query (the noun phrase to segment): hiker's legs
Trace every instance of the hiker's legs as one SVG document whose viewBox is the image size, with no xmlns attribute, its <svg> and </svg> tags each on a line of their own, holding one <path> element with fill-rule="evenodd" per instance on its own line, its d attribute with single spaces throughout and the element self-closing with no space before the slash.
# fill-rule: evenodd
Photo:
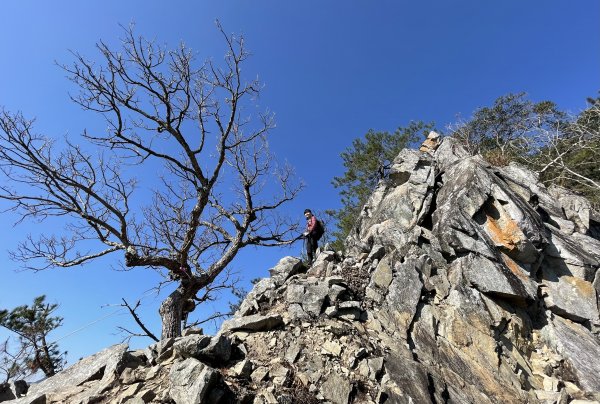
<svg viewBox="0 0 600 404">
<path fill-rule="evenodd" d="M 309 234 L 306 239 L 306 249 L 308 260 L 309 265 L 312 264 L 317 247 L 317 240 Z"/>
<path fill-rule="evenodd" d="M 313 258 L 313 253 L 311 247 L 311 245 L 310 236 L 306 236 L 305 241 L 305 249 L 307 257 L 308 262 L 309 266 L 312 262 Z"/>
</svg>

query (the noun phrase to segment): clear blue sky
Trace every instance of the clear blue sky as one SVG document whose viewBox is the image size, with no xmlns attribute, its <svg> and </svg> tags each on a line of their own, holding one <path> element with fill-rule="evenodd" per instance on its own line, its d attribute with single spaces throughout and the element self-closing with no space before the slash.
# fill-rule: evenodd
<svg viewBox="0 0 600 404">
<path fill-rule="evenodd" d="M 95 59 L 94 45 L 99 39 L 115 44 L 121 34 L 120 26 L 135 22 L 137 33 L 174 46 L 183 41 L 202 57 L 222 58 L 224 47 L 213 21 L 218 18 L 228 32 L 243 33 L 253 54 L 246 72 L 258 76 L 266 84 L 259 103 L 276 113 L 277 126 L 269 143 L 279 159 L 289 161 L 308 187 L 288 209 L 302 221 L 302 211 L 306 206 L 318 210 L 340 207 L 337 193 L 330 184 L 332 177 L 343 173 L 339 153 L 369 129 L 390 131 L 413 120 L 435 121 L 441 129 L 461 115 L 468 117 L 476 107 L 490 105 L 496 97 L 511 92 L 526 91 L 532 101 L 553 100 L 563 109 L 576 112 L 585 107 L 585 97 L 596 96 L 600 87 L 600 3 L 596 0 L 561 1 L 546 0 L 487 2 L 479 0 L 433 1 L 221 1 L 53 1 L 3 0 L 0 21 L 0 106 L 37 118 L 37 130 L 51 135 L 76 134 L 96 121 L 69 101 L 68 92 L 74 90 L 54 61 L 69 62 L 71 49 Z M 79 269 L 51 270 L 42 273 L 16 272 L 17 265 L 9 260 L 7 252 L 21 237 L 45 224 L 28 224 L 12 227 L 16 218 L 9 213 L 0 215 L 0 271 L 0 307 L 7 308 L 31 302 L 33 297 L 43 293 L 61 305 L 58 313 L 65 318 L 64 326 L 53 335 L 70 354 L 70 362 L 121 340 L 114 330 L 117 323 L 135 329 L 125 311 L 115 312 L 122 296 L 132 301 L 144 296 L 141 316 L 158 335 L 160 329 L 157 308 L 161 298 L 147 292 L 159 278 L 151 271 L 138 269 L 125 273 L 109 269 L 123 257 L 117 255 Z M 246 280 L 265 275 L 282 254 L 299 254 L 299 245 L 290 251 L 268 250 L 246 252 L 234 263 Z M 132 345 L 146 346 L 149 339 Z"/>
</svg>

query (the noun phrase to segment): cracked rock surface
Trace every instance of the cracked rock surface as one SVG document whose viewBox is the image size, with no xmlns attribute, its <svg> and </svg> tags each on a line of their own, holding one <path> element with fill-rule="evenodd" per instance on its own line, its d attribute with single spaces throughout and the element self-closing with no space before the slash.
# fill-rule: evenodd
<svg viewBox="0 0 600 404">
<path fill-rule="evenodd" d="M 495 168 L 477 156 L 471 157 L 452 140 L 433 136 L 421 150 L 404 150 L 395 159 L 387 179 L 381 181 L 363 209 L 347 241 L 345 253 L 323 250 L 309 269 L 294 257 L 285 257 L 270 270 L 270 277 L 257 282 L 234 317 L 224 323 L 217 336 L 189 335 L 167 343 L 156 344 L 141 352 L 128 352 L 120 345 L 89 361 L 69 369 L 45 381 L 46 391 L 38 384 L 20 403 L 315 403 L 600 403 L 600 322 L 598 306 L 600 287 L 600 218 L 585 199 L 556 187 L 547 189 L 534 174 L 517 165 Z"/>
</svg>

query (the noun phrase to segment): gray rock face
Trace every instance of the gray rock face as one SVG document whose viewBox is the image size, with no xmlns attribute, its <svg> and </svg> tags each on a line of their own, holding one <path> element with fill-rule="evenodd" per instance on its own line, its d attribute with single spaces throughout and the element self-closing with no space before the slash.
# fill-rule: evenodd
<svg viewBox="0 0 600 404">
<path fill-rule="evenodd" d="M 210 343 L 206 347 L 199 351 L 197 358 L 203 362 L 213 363 L 217 365 L 228 362 L 230 358 L 231 354 L 232 347 L 230 339 L 221 335 L 217 335 L 219 336 L 212 337 Z"/>
<path fill-rule="evenodd" d="M 67 391 L 74 386 L 80 385 L 91 380 L 99 380 L 100 386 L 108 386 L 113 379 L 114 375 L 123 369 L 119 366 L 122 362 L 127 349 L 127 344 L 120 344 L 108 348 L 94 355 L 83 359 L 61 372 L 37 384 L 31 386 L 26 397 L 13 401 L 20 404 L 43 402 L 51 395 L 58 396 L 64 391 Z"/>
<path fill-rule="evenodd" d="M 189 358 L 194 358 L 206 363 L 213 363 L 218 364 L 227 362 L 230 358 L 231 354 L 231 341 L 226 337 L 221 335 L 213 337 L 205 335 L 198 335 L 194 334 L 180 339 L 174 343 L 173 348 L 176 355 L 184 359 Z"/>
<path fill-rule="evenodd" d="M 321 390 L 324 397 L 331 402 L 335 404 L 347 404 L 351 391 L 352 387 L 348 380 L 335 374 L 330 374 L 332 375 L 327 376 L 325 381 L 322 386 Z"/>
<path fill-rule="evenodd" d="M 247 360 L 241 360 L 233 369 L 234 375 L 241 378 L 249 378 L 251 374 L 253 369 L 253 365 L 251 361 Z"/>
<path fill-rule="evenodd" d="M 169 374 L 169 378 L 171 383 L 170 396 L 177 404 L 198 404 L 206 402 L 210 390 L 216 382 L 218 378 L 218 372 L 193 358 L 189 358 L 184 361 L 177 364 L 172 368 Z"/>
<path fill-rule="evenodd" d="M 208 346 L 211 342 L 211 337 L 206 335 L 191 335 L 182 338 L 178 341 L 174 343 L 173 347 L 175 353 L 185 359 L 190 357 L 195 358 L 199 356 L 201 351 Z"/>
<path fill-rule="evenodd" d="M 336 258 L 334 251 L 322 251 L 316 258 L 311 267 L 309 271 L 309 275 L 321 277 L 326 275 L 327 269 L 330 263 L 334 262 Z"/>
<path fill-rule="evenodd" d="M 219 402 L 290 403 L 294 402 L 369 403 L 559 403 L 600 402 L 600 322 L 598 300 L 600 289 L 600 244 L 597 214 L 587 201 L 562 189 L 546 189 L 532 172 L 514 163 L 506 167 L 492 167 L 480 157 L 470 157 L 455 141 L 432 136 L 420 151 L 405 150 L 393 161 L 389 177 L 381 181 L 368 200 L 346 242 L 346 257 L 328 250 L 321 253 L 308 273 L 297 258 L 285 257 L 271 271 L 271 277 L 257 282 L 233 318 L 224 322 L 218 336 L 191 335 L 147 348 L 145 360 L 128 360 L 123 347 L 107 355 L 99 354 L 58 389 L 28 393 L 28 401 L 90 403 L 97 402 Z"/>
<path fill-rule="evenodd" d="M 304 268 L 303 264 L 299 259 L 292 257 L 285 257 L 280 260 L 276 266 L 269 270 L 272 279 L 277 286 L 281 286 L 286 280 L 297 273 Z"/>
<path fill-rule="evenodd" d="M 297 303 L 291 303 L 288 307 L 288 313 L 290 317 L 291 320 L 302 320 L 309 319 L 310 315 L 304 311 L 301 304 Z"/>
<path fill-rule="evenodd" d="M 250 315 L 248 316 L 239 318 L 235 318 L 224 322 L 221 329 L 228 331 L 246 330 L 251 331 L 267 331 L 277 327 L 283 324 L 282 317 L 279 315 Z"/>
<path fill-rule="evenodd" d="M 546 243 L 544 226 L 531 207 L 510 191 L 478 157 L 471 157 L 455 164 L 444 176 L 446 180 L 437 195 L 437 208 L 433 215 L 433 231 L 440 239 L 444 252 L 455 255 L 472 252 L 500 261 L 500 253 L 524 263 L 534 263 L 539 261 L 539 249 Z"/>
<path fill-rule="evenodd" d="M 410 260 L 403 263 L 397 263 L 395 275 L 389 287 L 386 299 L 387 306 L 397 321 L 397 325 L 400 332 L 405 333 L 408 329 L 417 310 L 417 304 L 421 295 L 422 282 L 419 277 L 419 274 L 416 268 L 416 260 Z"/>
<path fill-rule="evenodd" d="M 592 211 L 591 203 L 585 198 L 574 194 L 563 188 L 557 186 L 553 186 L 549 188 L 550 195 L 555 198 L 562 209 L 567 219 L 575 224 L 575 229 L 579 232 L 585 234 L 590 230 L 590 218 Z"/>
<path fill-rule="evenodd" d="M 596 360 L 600 355 L 600 344 L 597 337 L 591 335 L 587 329 L 579 324 L 563 319 L 558 316 L 554 316 L 551 322 L 544 330 L 544 338 L 569 364 L 568 368 L 572 370 L 573 374 L 564 376 L 573 379 L 569 381 L 579 383 L 582 388 L 589 391 L 600 392 L 600 361 Z"/>
<path fill-rule="evenodd" d="M 301 304 L 303 301 L 305 290 L 305 286 L 301 284 L 293 284 L 288 286 L 286 299 L 288 303 L 296 303 Z"/>
<path fill-rule="evenodd" d="M 317 316 L 322 312 L 324 302 L 327 297 L 329 292 L 329 288 L 324 283 L 320 283 L 315 285 L 310 285 L 306 288 L 306 292 L 303 297 L 302 306 L 305 312 Z"/>
<path fill-rule="evenodd" d="M 361 236 L 367 232 L 372 225 L 385 222 L 387 220 L 393 220 L 395 229 L 405 230 L 414 226 L 420 218 L 422 212 L 430 202 L 426 200 L 428 189 L 433 186 L 434 172 L 428 155 L 412 150 L 405 150 L 395 159 L 390 172 L 390 182 L 395 186 L 390 188 L 386 182 L 381 183 L 381 201 L 377 193 L 367 202 L 366 209 L 361 219 L 360 227 L 363 232 Z"/>
<path fill-rule="evenodd" d="M 454 164 L 470 157 L 469 153 L 453 139 L 449 138 L 445 138 L 441 143 L 435 153 L 435 157 L 436 165 L 441 172 L 446 171 Z"/>
<path fill-rule="evenodd" d="M 481 292 L 493 294 L 522 301 L 535 299 L 537 292 L 537 288 L 535 282 L 528 277 L 528 273 L 522 269 L 516 264 L 510 266 L 498 264 L 484 257 L 473 254 L 470 254 L 465 257 L 460 258 L 451 264 L 450 271 L 461 271 L 466 281 Z"/>
<path fill-rule="evenodd" d="M 595 384 L 597 370 L 583 363 L 581 351 L 596 352 L 600 344 L 594 335 L 599 329 L 598 293 L 600 289 L 599 241 L 593 237 L 591 217 L 596 217 L 588 202 L 562 189 L 545 189 L 534 174 L 515 164 L 502 168 L 492 167 L 479 157 L 471 157 L 452 140 L 445 139 L 433 153 L 433 159 L 406 150 L 397 157 L 389 179 L 379 184 L 358 221 L 356 231 L 346 240 L 351 254 L 359 254 L 364 245 L 381 243 L 397 253 L 385 255 L 367 276 L 369 280 L 364 293 L 374 308 L 367 315 L 366 327 L 375 331 L 380 338 L 391 335 L 386 347 L 397 345 L 396 335 L 406 339 L 405 345 L 412 351 L 401 360 L 420 364 L 409 372 L 412 382 L 395 380 L 401 371 L 388 369 L 380 383 L 381 395 L 395 402 L 427 402 L 433 393 L 437 401 L 496 402 L 498 396 L 505 402 L 536 402 L 550 383 L 536 372 L 543 358 L 557 364 L 560 379 L 577 384 L 579 390 L 564 391 L 554 382 L 555 394 L 575 399 L 599 390 Z M 401 265 L 389 263 L 393 256 L 400 257 Z M 362 373 L 369 374 L 365 362 Z M 414 391 L 407 394 L 409 383 Z"/>
<path fill-rule="evenodd" d="M 417 363 L 406 361 L 406 359 L 393 354 L 387 357 L 385 367 L 385 374 L 381 384 L 381 396 L 390 402 L 405 403 L 428 403 L 432 402 L 429 392 L 429 382 L 426 369 Z"/>
<path fill-rule="evenodd" d="M 387 290 L 389 286 L 393 279 L 393 275 L 392 270 L 390 263 L 388 259 L 384 259 L 379 262 L 371 277 L 371 281 L 369 286 L 373 288 L 377 288 L 383 290 Z"/>
<path fill-rule="evenodd" d="M 276 286 L 274 281 L 270 278 L 265 278 L 256 283 L 254 287 L 241 304 L 236 315 L 243 316 L 253 314 L 259 311 L 261 303 L 269 302 L 274 296 L 274 289 Z"/>
<path fill-rule="evenodd" d="M 555 268 L 551 271 L 563 275 L 571 275 L 587 281 L 593 281 L 596 273 L 600 265 L 600 261 L 598 257 L 595 253 L 596 244 L 594 239 L 588 240 L 589 238 L 583 239 L 579 237 L 569 237 L 557 230 L 550 228 L 548 234 L 551 243 L 544 249 L 545 254 L 544 258 L 549 267 Z M 593 249 L 586 249 L 589 245 Z"/>
</svg>

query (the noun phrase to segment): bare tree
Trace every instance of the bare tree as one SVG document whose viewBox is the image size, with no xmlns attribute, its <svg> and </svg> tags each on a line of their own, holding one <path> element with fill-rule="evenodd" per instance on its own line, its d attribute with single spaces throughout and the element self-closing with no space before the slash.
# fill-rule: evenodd
<svg viewBox="0 0 600 404">
<path fill-rule="evenodd" d="M 534 103 L 526 99 L 524 93 L 500 96 L 491 107 L 481 108 L 475 111 L 471 120 L 458 123 L 449 127 L 452 137 L 462 143 L 471 154 L 480 154 L 493 164 L 504 165 L 514 161 L 524 164 L 539 174 L 542 181 L 547 184 L 556 184 L 581 193 L 590 199 L 595 206 L 600 206 L 600 172 L 598 168 L 600 164 L 600 99 L 588 99 L 589 107 L 576 115 L 568 114 L 558 110 L 555 104 L 549 101 L 545 101 Z"/>
<path fill-rule="evenodd" d="M 568 186 L 568 187 L 583 191 L 590 196 L 596 194 L 595 203 L 600 195 L 600 102 L 597 101 L 576 117 L 571 117 L 563 124 L 539 131 L 524 140 L 524 149 L 522 155 L 522 159 L 539 173 L 545 182 Z"/>
<path fill-rule="evenodd" d="M 502 165 L 514 160 L 517 154 L 521 153 L 528 139 L 534 134 L 555 126 L 563 120 L 564 116 L 556 107 L 554 103 L 547 101 L 535 103 L 527 100 L 525 92 L 516 94 L 508 94 L 497 98 L 492 106 L 477 109 L 470 120 L 466 121 L 461 120 L 455 124 L 450 125 L 449 129 L 453 137 L 462 143 L 462 144 L 471 155 L 481 154 L 492 163 Z"/>
<path fill-rule="evenodd" d="M 26 366 L 24 364 L 27 353 L 23 347 L 20 351 L 15 352 L 11 351 L 9 344 L 10 340 L 8 337 L 5 341 L 0 343 L 0 378 L 1 376 L 0 383 L 4 383 L 25 376 L 27 372 Z"/>
<path fill-rule="evenodd" d="M 134 332 L 124 327 L 118 325 L 118 329 L 127 334 L 123 341 L 128 341 L 134 337 L 147 337 L 159 343 L 159 340 L 146 326 L 142 321 L 136 311 L 141 305 L 141 300 L 138 300 L 133 307 L 122 297 L 123 304 L 122 302 L 121 306 L 127 308 L 130 314 L 133 318 L 136 323 L 141 329 L 144 333 Z"/>
<path fill-rule="evenodd" d="M 73 267 L 115 252 L 123 253 L 125 267 L 145 267 L 157 270 L 179 284 L 161 305 L 162 338 L 180 336 L 184 303 L 189 300 L 200 299 L 202 290 L 210 286 L 242 248 L 249 246 L 274 246 L 292 242 L 297 225 L 277 214 L 278 208 L 295 197 L 301 188 L 289 167 L 277 165 L 268 150 L 267 135 L 274 126 L 272 114 L 252 111 L 262 85 L 256 80 L 246 81 L 242 76 L 242 66 L 249 56 L 242 37 L 229 35 L 217 24 L 228 49 L 222 64 L 211 60 L 199 64 L 193 53 L 183 45 L 173 50 L 136 36 L 131 28 L 126 29 L 121 49 L 115 51 L 103 42 L 96 44 L 102 59 L 98 65 L 75 52 L 73 64 L 61 66 L 81 91 L 71 99 L 86 110 L 99 113 L 106 121 L 106 133 L 82 132 L 83 142 L 69 138 L 58 142 L 36 133 L 32 121 L 18 113 L 0 112 L 0 170 L 7 179 L 0 188 L 0 194 L 23 219 L 65 218 L 69 221 L 63 234 L 27 238 L 11 256 L 36 270 L 54 267 Z M 152 198 L 144 194 L 146 186 L 152 189 Z"/>
</svg>

